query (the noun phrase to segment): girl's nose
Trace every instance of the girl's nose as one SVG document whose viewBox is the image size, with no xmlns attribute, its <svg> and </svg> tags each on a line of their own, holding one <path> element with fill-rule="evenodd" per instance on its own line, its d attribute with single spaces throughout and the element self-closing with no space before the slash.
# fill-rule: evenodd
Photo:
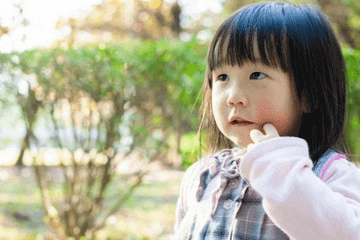
<svg viewBox="0 0 360 240">
<path fill-rule="evenodd" d="M 235 87 L 234 88 L 230 90 L 229 95 L 227 101 L 228 106 L 235 107 L 247 107 L 249 104 L 249 102 L 247 98 L 239 88 Z"/>
</svg>

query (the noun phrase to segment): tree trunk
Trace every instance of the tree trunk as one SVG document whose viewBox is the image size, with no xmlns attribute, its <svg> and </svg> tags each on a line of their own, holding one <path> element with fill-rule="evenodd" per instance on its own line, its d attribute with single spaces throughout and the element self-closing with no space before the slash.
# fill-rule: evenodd
<svg viewBox="0 0 360 240">
<path fill-rule="evenodd" d="M 24 154 L 26 150 L 27 148 L 28 150 L 30 137 L 31 133 L 31 130 L 27 129 L 26 130 L 26 134 L 23 140 L 22 139 L 21 150 L 19 156 L 16 162 L 16 166 L 19 167 L 23 167 L 24 165 L 22 159 L 23 161 Z"/>
</svg>

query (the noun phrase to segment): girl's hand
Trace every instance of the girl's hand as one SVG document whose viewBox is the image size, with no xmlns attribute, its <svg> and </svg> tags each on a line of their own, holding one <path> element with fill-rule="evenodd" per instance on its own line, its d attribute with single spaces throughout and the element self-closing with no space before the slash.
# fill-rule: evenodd
<svg viewBox="0 0 360 240">
<path fill-rule="evenodd" d="M 268 123 L 263 126 L 263 128 L 266 134 L 265 135 L 260 131 L 256 129 L 251 130 L 250 133 L 250 137 L 253 141 L 255 143 L 251 143 L 247 145 L 247 151 L 250 151 L 255 145 L 259 143 L 273 138 L 280 137 L 276 129 L 272 124 Z"/>
</svg>

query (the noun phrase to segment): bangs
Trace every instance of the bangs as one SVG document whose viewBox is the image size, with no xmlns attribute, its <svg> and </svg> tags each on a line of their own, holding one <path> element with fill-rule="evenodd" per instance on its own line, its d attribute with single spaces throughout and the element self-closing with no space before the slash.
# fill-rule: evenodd
<svg viewBox="0 0 360 240">
<path fill-rule="evenodd" d="M 284 72 L 288 72 L 290 68 L 290 64 L 287 56 L 288 50 L 287 44 L 286 29 L 284 22 L 281 16 L 283 13 L 275 8 L 271 9 L 260 4 L 254 7 L 241 9 L 224 22 L 215 35 L 209 48 L 208 63 L 210 72 L 224 65 L 241 66 L 246 62 L 258 63 L 259 62 L 271 68 L 281 68 Z"/>
</svg>

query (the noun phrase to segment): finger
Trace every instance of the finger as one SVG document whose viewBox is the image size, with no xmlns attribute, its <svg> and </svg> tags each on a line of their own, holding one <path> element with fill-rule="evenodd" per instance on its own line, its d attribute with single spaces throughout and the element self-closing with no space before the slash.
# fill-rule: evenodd
<svg viewBox="0 0 360 240">
<path fill-rule="evenodd" d="M 266 136 L 277 137 L 279 136 L 278 132 L 274 126 L 272 124 L 268 123 L 264 125 L 263 128 L 266 134 Z"/>
<path fill-rule="evenodd" d="M 264 133 L 263 135 L 262 132 L 256 129 L 252 129 L 250 132 L 250 138 L 254 141 L 252 142 L 257 143 L 264 137 Z"/>
</svg>

